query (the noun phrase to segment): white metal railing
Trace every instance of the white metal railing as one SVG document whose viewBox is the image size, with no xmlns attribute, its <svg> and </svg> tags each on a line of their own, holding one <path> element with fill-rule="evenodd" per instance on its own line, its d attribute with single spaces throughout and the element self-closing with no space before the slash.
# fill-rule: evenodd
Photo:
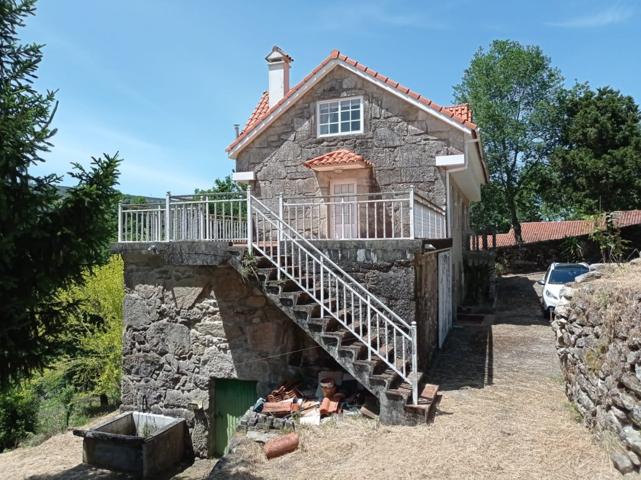
<svg viewBox="0 0 641 480">
<path fill-rule="evenodd" d="M 417 338 L 416 321 L 410 325 L 334 262 L 280 216 L 251 194 L 249 189 L 247 200 L 247 218 L 248 248 L 257 250 L 277 267 L 278 279 L 288 278 L 309 295 L 321 308 L 321 315 L 329 315 L 335 319 L 366 347 L 368 358 L 377 357 L 412 386 L 414 404 L 418 402 Z"/>
<path fill-rule="evenodd" d="M 447 226 L 447 217 L 444 209 L 435 205 L 420 195 L 413 192 L 413 226 L 413 238 L 420 238 L 439 239 L 448 237 Z"/>
<path fill-rule="evenodd" d="M 287 197 L 279 196 L 276 208 L 280 217 L 289 225 L 306 238 L 315 240 L 332 239 L 344 240 L 389 239 L 435 239 L 447 237 L 447 225 L 445 211 L 412 190 L 405 192 L 389 192 L 362 194 L 334 195 L 325 197 Z M 218 193 L 183 196 L 167 195 L 165 201 L 145 204 L 120 204 L 118 215 L 118 242 L 148 242 L 194 240 L 246 241 L 247 237 L 246 207 L 247 197 L 246 193 Z"/>
<path fill-rule="evenodd" d="M 146 242 L 200 240 L 247 241 L 247 229 L 246 210 L 247 198 L 245 193 L 221 193 L 219 194 L 202 194 L 186 196 L 175 196 L 167 195 L 164 203 L 140 204 L 119 204 L 118 223 L 118 241 L 123 243 L 130 242 Z"/>
<path fill-rule="evenodd" d="M 315 240 L 330 239 L 346 240 L 383 239 L 443 238 L 447 236 L 445 211 L 412 190 L 405 192 L 387 192 L 360 194 L 330 195 L 322 197 L 280 197 L 279 212 L 284 221 L 306 238 Z"/>
</svg>

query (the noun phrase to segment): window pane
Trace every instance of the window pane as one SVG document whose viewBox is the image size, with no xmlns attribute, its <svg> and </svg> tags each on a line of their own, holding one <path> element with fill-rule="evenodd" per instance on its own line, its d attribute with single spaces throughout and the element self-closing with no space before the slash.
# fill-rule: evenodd
<svg viewBox="0 0 641 480">
<path fill-rule="evenodd" d="M 351 102 L 352 109 L 353 108 L 360 108 L 361 100 L 359 99 L 353 99 Z"/>
<path fill-rule="evenodd" d="M 338 133 L 338 123 L 334 123 L 329 125 L 329 133 L 335 134 L 333 133 Z"/>
<path fill-rule="evenodd" d="M 338 118 L 338 113 L 331 113 L 330 116 L 330 120 L 328 120 L 332 123 L 338 123 L 339 119 Z"/>
<path fill-rule="evenodd" d="M 320 122 L 321 124 L 325 124 L 328 123 L 329 119 L 329 115 L 327 114 L 321 114 L 320 117 Z"/>
<path fill-rule="evenodd" d="M 328 104 L 321 104 L 319 108 L 320 113 L 327 113 L 328 111 Z"/>
<path fill-rule="evenodd" d="M 341 109 L 345 109 L 349 108 L 350 104 L 350 101 L 340 101 Z"/>
<path fill-rule="evenodd" d="M 326 125 L 321 125 L 320 128 L 320 134 L 323 135 L 328 133 L 328 126 Z"/>
<path fill-rule="evenodd" d="M 329 104 L 329 111 L 333 113 L 334 112 L 338 112 L 338 102 L 333 103 Z"/>
<path fill-rule="evenodd" d="M 360 121 L 352 121 L 351 124 L 351 131 L 356 131 L 360 130 Z"/>
<path fill-rule="evenodd" d="M 351 118 L 352 120 L 356 120 L 360 119 L 360 110 L 356 110 L 351 112 Z"/>
<path fill-rule="evenodd" d="M 341 121 L 346 121 L 350 120 L 350 112 L 348 111 L 341 111 Z"/>
<path fill-rule="evenodd" d="M 341 125 L 341 131 L 344 132 L 349 132 L 350 130 L 350 123 L 348 122 L 342 122 Z"/>
</svg>

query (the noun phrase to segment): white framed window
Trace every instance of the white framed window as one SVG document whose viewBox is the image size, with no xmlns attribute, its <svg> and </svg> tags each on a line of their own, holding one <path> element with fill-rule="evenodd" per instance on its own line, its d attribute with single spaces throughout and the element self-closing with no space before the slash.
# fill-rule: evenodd
<svg viewBox="0 0 641 480">
<path fill-rule="evenodd" d="M 319 101 L 317 104 L 317 133 L 318 137 L 351 134 L 363 133 L 363 97 L 353 97 L 349 98 L 325 101 Z"/>
</svg>

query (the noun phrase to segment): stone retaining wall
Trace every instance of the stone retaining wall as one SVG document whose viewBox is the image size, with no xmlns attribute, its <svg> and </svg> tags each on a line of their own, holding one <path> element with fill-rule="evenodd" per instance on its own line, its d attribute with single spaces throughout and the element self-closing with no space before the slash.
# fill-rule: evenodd
<svg viewBox="0 0 641 480">
<path fill-rule="evenodd" d="M 213 413 L 216 379 L 235 379 L 257 381 L 257 397 L 264 395 L 282 381 L 334 365 L 333 360 L 254 287 L 227 263 L 234 257 L 226 245 L 157 244 L 149 245 L 124 246 L 119 250 L 125 261 L 125 284 L 122 399 L 122 410 L 145 410 L 187 419 L 195 455 L 206 457 L 213 449 L 214 417 Z"/>
<path fill-rule="evenodd" d="M 641 464 L 641 262 L 637 261 L 621 267 L 601 266 L 578 278 L 576 283 L 564 287 L 552 324 L 557 338 L 557 349 L 566 383 L 566 393 L 581 414 L 587 426 L 593 429 L 611 450 L 611 456 L 615 466 L 623 473 L 638 471 Z"/>
</svg>

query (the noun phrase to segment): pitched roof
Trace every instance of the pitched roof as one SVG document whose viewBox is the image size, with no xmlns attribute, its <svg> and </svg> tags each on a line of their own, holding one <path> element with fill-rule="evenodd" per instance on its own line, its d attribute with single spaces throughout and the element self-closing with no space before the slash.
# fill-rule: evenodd
<svg viewBox="0 0 641 480">
<path fill-rule="evenodd" d="M 446 110 L 451 112 L 463 121 L 468 122 L 472 122 L 472 111 L 468 103 L 459 104 L 447 107 L 444 107 Z"/>
<path fill-rule="evenodd" d="M 247 121 L 243 129 L 240 133 L 240 136 L 244 135 L 245 132 L 249 130 L 255 125 L 261 121 L 266 115 L 269 109 L 269 95 L 268 91 L 264 91 L 262 94 L 257 105 Z"/>
<path fill-rule="evenodd" d="M 595 227 L 594 221 L 590 220 L 573 220 L 571 221 L 531 222 L 525 222 L 521 224 L 523 243 L 530 243 L 553 240 L 559 240 L 567 237 L 571 237 L 587 235 L 594 231 Z M 629 211 L 619 211 L 613 212 L 614 224 L 619 228 L 641 224 L 641 210 L 631 210 Z M 514 229 L 510 228 L 509 232 L 496 235 L 496 247 L 502 247 L 515 246 Z"/>
<path fill-rule="evenodd" d="M 431 100 L 370 68 L 347 56 L 342 54 L 337 50 L 333 50 L 321 63 L 296 85 L 289 90 L 279 102 L 269 108 L 268 96 L 267 92 L 263 93 L 258 104 L 240 135 L 225 150 L 229 152 L 235 147 L 266 118 L 280 107 L 309 81 L 324 67 L 331 61 L 337 60 L 357 69 L 368 76 L 381 82 L 438 113 L 450 118 L 461 125 L 474 131 L 478 126 L 472 122 L 469 108 L 466 104 L 447 107 L 441 106 Z"/>
<path fill-rule="evenodd" d="M 350 150 L 346 149 L 340 149 L 329 152 L 306 161 L 303 166 L 313 169 L 321 169 L 324 167 L 330 167 L 341 166 L 354 168 L 365 167 L 371 167 L 372 163 L 366 160 L 361 156 Z"/>
</svg>

